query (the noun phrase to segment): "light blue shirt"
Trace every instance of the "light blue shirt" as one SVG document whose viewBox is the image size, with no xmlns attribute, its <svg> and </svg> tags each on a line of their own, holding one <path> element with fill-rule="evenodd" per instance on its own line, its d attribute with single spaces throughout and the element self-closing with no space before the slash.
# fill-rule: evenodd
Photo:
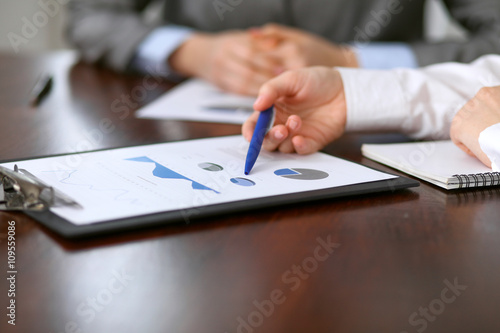
<svg viewBox="0 0 500 333">
<path fill-rule="evenodd" d="M 361 68 L 370 69 L 379 69 L 408 68 L 418 68 L 418 63 L 415 54 L 412 49 L 408 44 L 395 42 L 394 43 L 380 42 L 372 42 L 362 46 L 355 46 L 354 48 L 358 58 L 358 62 Z"/>
<path fill-rule="evenodd" d="M 190 37 L 193 32 L 191 28 L 173 25 L 169 25 L 163 27 L 157 28 L 151 32 L 139 46 L 135 57 L 132 64 L 133 68 L 143 73 L 148 73 L 158 75 L 178 82 L 182 77 L 173 71 L 168 64 L 168 59 L 179 46 Z"/>
<path fill-rule="evenodd" d="M 168 65 L 168 59 L 173 52 L 186 40 L 191 36 L 194 30 L 186 27 L 173 25 L 169 25 L 154 29 L 139 46 L 138 51 L 132 65 L 137 70 L 141 72 L 159 75 L 176 81 L 183 78 L 173 71 Z M 359 46 L 354 46 L 358 59 L 361 68 L 370 69 L 388 69 L 400 67 L 411 68 L 416 68 L 418 65 L 414 52 L 408 44 L 404 43 L 392 43 L 372 42 L 365 45 Z"/>
</svg>

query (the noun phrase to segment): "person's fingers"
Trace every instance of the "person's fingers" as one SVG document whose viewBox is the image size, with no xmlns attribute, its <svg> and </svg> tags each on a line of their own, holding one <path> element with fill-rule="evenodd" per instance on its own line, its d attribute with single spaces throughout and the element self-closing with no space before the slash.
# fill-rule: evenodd
<svg viewBox="0 0 500 333">
<path fill-rule="evenodd" d="M 488 156 L 482 151 L 480 147 L 479 146 L 479 150 L 477 152 L 476 157 L 484 164 L 490 168 L 492 167 L 492 163 Z"/>
<path fill-rule="evenodd" d="M 284 72 L 285 66 L 282 61 L 278 58 L 273 56 L 261 53 L 257 55 L 251 59 L 240 59 L 245 65 L 257 72 L 264 75 L 270 79 Z"/>
<path fill-rule="evenodd" d="M 272 73 L 265 73 L 265 71 L 258 71 L 253 64 L 242 60 L 238 58 L 234 58 L 228 61 L 227 70 L 240 76 L 241 76 L 244 81 L 252 81 L 250 80 L 258 81 L 263 83 L 269 80 L 276 75 Z"/>
<path fill-rule="evenodd" d="M 270 107 L 281 97 L 291 97 L 297 94 L 298 90 L 298 79 L 299 74 L 295 72 L 285 72 L 279 76 L 267 82 L 261 87 L 259 91 L 258 98 L 254 104 L 254 110 L 264 110 Z"/>
<path fill-rule="evenodd" d="M 281 59 L 282 64 L 285 69 L 289 70 L 293 70 L 302 68 L 308 66 L 308 62 L 304 54 L 302 47 L 296 42 L 292 40 L 284 42 L 278 47 L 268 52 L 269 56 L 277 59 Z"/>
<path fill-rule="evenodd" d="M 253 38 L 256 48 L 261 51 L 269 51 L 274 49 L 278 47 L 279 45 L 283 40 L 279 38 L 272 36 L 264 36 L 257 38 Z"/>
<path fill-rule="evenodd" d="M 275 48 L 279 45 L 281 41 L 281 37 L 273 36 L 266 36 L 266 35 L 262 33 L 262 28 L 250 28 L 248 31 L 251 37 L 251 39 L 254 45 L 258 50 L 263 51 L 267 51 L 271 50 Z"/>
<path fill-rule="evenodd" d="M 260 36 L 269 38 L 270 37 L 281 39 L 293 37 L 294 34 L 296 34 L 296 29 L 276 24 L 277 23 L 269 23 L 260 28 L 258 32 L 259 32 Z"/>
<path fill-rule="evenodd" d="M 282 143 L 284 141 L 288 138 L 289 134 L 285 125 L 280 124 L 275 126 L 267 133 L 267 134 L 265 139 L 263 143 L 263 147 L 265 150 L 272 151 L 276 150 Z"/>
<path fill-rule="evenodd" d="M 289 116 L 286 123 L 286 127 L 288 128 L 290 133 L 293 135 L 297 133 L 300 129 L 302 125 L 302 120 L 299 116 L 295 115 L 290 115 L 292 116 Z"/>
<path fill-rule="evenodd" d="M 236 94 L 241 95 L 252 96 L 256 96 L 259 90 L 260 84 L 255 82 L 248 82 L 242 81 L 241 77 L 237 75 L 232 75 L 228 73 L 223 79 L 218 79 L 215 83 L 220 89 L 227 92 Z"/>
<path fill-rule="evenodd" d="M 248 61 L 248 64 L 257 71 L 261 73 L 270 77 L 274 77 L 284 72 L 285 68 L 283 63 L 280 58 L 271 55 L 265 54 L 258 54 L 252 59 Z"/>
<path fill-rule="evenodd" d="M 233 59 L 228 59 L 224 66 L 223 75 L 219 75 L 219 85 L 225 90 L 236 93 L 246 95 L 253 96 L 257 95 L 261 86 L 271 78 L 271 77 L 258 72 L 240 62 Z"/>
<path fill-rule="evenodd" d="M 279 151 L 283 152 L 284 153 L 293 153 L 295 150 L 294 146 L 292 142 L 292 138 L 300 132 L 300 129 L 302 125 L 302 121 L 300 117 L 296 115 L 292 115 L 290 116 L 289 116 L 286 122 L 286 127 L 288 132 L 288 136 L 287 139 L 282 142 L 279 147 Z"/>
<path fill-rule="evenodd" d="M 300 155 L 304 155 L 313 153 L 318 151 L 323 148 L 318 142 L 311 138 L 307 138 L 300 135 L 298 135 L 292 138 L 292 140 L 293 146 L 296 153 Z"/>
<path fill-rule="evenodd" d="M 280 39 L 284 37 L 280 32 L 280 26 L 276 24 L 272 23 L 269 23 L 257 28 L 253 28 L 249 30 L 251 37 L 257 39 L 262 39 L 271 38 L 279 40 Z"/>
<path fill-rule="evenodd" d="M 277 98 L 275 94 L 271 94 L 267 91 L 263 93 L 262 87 L 260 88 L 257 100 L 254 102 L 253 107 L 256 110 L 262 111 L 267 109 L 273 105 L 276 99 Z"/>
<path fill-rule="evenodd" d="M 482 150 L 478 140 L 477 136 L 471 133 L 467 133 L 463 138 L 463 139 L 459 141 L 457 145 L 468 154 L 477 158 L 487 166 L 491 167 L 491 162 L 487 156 Z"/>
<path fill-rule="evenodd" d="M 488 114 L 479 114 L 480 110 L 485 110 L 486 106 L 481 99 L 474 98 L 467 103 L 455 116 L 452 122 L 450 132 L 450 136 L 455 145 L 468 154 L 477 158 L 484 164 L 491 168 L 491 162 L 487 155 L 483 151 L 480 146 L 478 139 L 482 130 L 492 122 L 487 121 Z"/>
<path fill-rule="evenodd" d="M 455 142 L 456 145 L 463 151 L 472 156 L 474 156 L 474 155 L 463 143 L 459 142 Z"/>
<path fill-rule="evenodd" d="M 257 42 L 253 43 L 245 42 L 234 46 L 231 50 L 230 56 L 235 60 L 250 68 L 255 71 L 268 76 L 273 77 L 280 73 L 278 70 L 283 67 L 282 63 L 280 58 L 270 54 L 265 50 L 261 50 Z"/>
<path fill-rule="evenodd" d="M 456 134 L 451 136 L 451 138 L 455 145 L 468 154 L 468 155 L 476 157 L 481 160 L 483 160 L 482 155 L 484 154 L 480 148 L 477 138 L 474 137 L 468 133 L 459 130 Z"/>
<path fill-rule="evenodd" d="M 286 125 L 280 124 L 273 127 L 267 134 L 263 143 L 263 147 L 265 150 L 272 151 L 276 150 L 281 143 L 288 137 L 288 131 Z M 242 127 L 242 134 L 247 141 L 251 141 L 260 112 L 256 111 L 245 121 Z"/>
</svg>

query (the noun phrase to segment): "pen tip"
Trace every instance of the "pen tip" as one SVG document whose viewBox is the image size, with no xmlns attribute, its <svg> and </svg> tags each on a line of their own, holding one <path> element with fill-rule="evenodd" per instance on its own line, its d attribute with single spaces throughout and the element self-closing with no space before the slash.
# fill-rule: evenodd
<svg viewBox="0 0 500 333">
<path fill-rule="evenodd" d="M 244 174 L 247 175 L 250 173 L 247 171 L 245 171 Z"/>
</svg>

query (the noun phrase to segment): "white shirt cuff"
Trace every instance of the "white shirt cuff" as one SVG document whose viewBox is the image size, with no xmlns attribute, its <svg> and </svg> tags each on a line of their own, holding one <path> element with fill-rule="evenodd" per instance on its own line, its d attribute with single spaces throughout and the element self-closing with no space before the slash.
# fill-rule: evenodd
<svg viewBox="0 0 500 333">
<path fill-rule="evenodd" d="M 364 70 L 345 68 L 337 68 L 341 75 L 343 82 L 345 94 L 347 110 L 347 116 L 346 131 L 401 131 L 404 126 L 404 122 L 408 117 L 407 102 L 406 102 L 397 77 L 393 72 L 372 70 Z"/>
<path fill-rule="evenodd" d="M 139 45 L 137 53 L 132 65 L 137 70 L 144 73 L 148 73 L 173 78 L 180 78 L 168 65 L 168 59 L 173 52 L 187 39 L 191 36 L 193 30 L 186 27 L 171 25 L 168 26 L 157 28 L 150 33 L 143 42 Z"/>
<path fill-rule="evenodd" d="M 479 143 L 482 150 L 487 155 L 491 162 L 493 171 L 500 172 L 500 122 L 487 128 L 480 133 L 479 138 Z"/>
<path fill-rule="evenodd" d="M 357 55 L 357 58 L 361 68 L 372 69 L 412 68 L 418 68 L 418 63 L 416 57 L 412 49 L 408 44 L 402 43 L 368 43 L 370 44 L 363 45 L 355 44 L 354 49 Z"/>
</svg>

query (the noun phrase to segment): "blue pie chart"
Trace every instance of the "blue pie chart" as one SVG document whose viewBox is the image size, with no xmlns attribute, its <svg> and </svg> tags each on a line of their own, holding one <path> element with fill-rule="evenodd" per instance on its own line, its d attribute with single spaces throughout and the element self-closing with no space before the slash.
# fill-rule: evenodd
<svg viewBox="0 0 500 333">
<path fill-rule="evenodd" d="M 240 186 L 249 187 L 257 185 L 251 180 L 245 178 L 241 178 L 239 177 L 237 178 L 231 178 L 230 181 L 235 184 Z"/>
</svg>

